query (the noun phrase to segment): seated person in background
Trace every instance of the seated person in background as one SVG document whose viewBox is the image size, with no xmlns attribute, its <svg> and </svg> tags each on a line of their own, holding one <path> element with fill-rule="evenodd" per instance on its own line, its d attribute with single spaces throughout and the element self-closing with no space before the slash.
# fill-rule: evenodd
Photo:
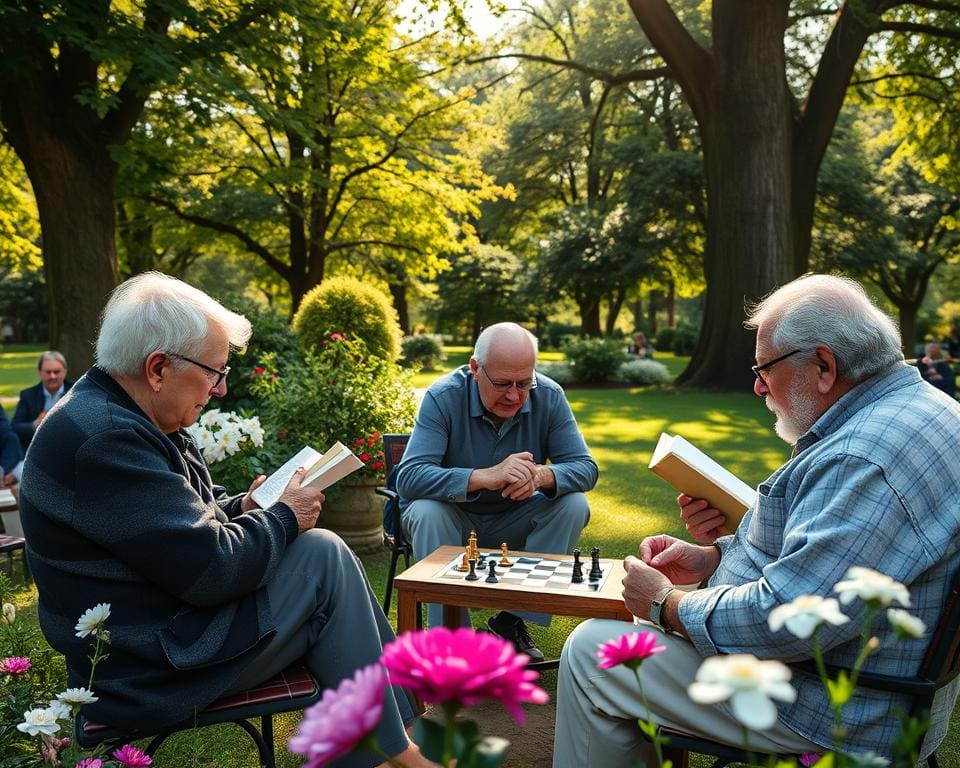
<svg viewBox="0 0 960 768">
<path fill-rule="evenodd" d="M 655 765 L 636 724 L 640 717 L 742 748 L 743 730 L 728 706 L 697 705 L 685 693 L 704 657 L 742 652 L 789 662 L 812 658 L 811 641 L 768 629 L 770 611 L 803 595 L 829 596 L 851 566 L 870 567 L 909 587 L 913 611 L 930 628 L 937 622 L 960 563 L 960 403 L 948 400 L 923 383 L 916 369 L 904 363 L 898 330 L 853 280 L 809 274 L 775 291 L 752 310 L 747 326 L 757 330 L 754 391 L 776 415 L 776 434 L 794 446 L 793 457 L 759 487 L 757 500 L 733 534 L 704 547 L 664 535 L 643 539 L 639 556 L 625 559 L 624 601 L 641 625 L 595 619 L 579 625 L 566 642 L 559 671 L 554 766 Z M 779 719 L 768 731 L 749 733 L 752 750 L 796 754 L 829 750 L 834 742 L 834 712 L 818 677 L 794 669 L 795 702 L 779 705 Z M 891 714 L 904 706 L 902 696 L 858 688 L 843 711 L 844 752 L 875 752 L 890 759 L 900 722 Z M 639 670 L 649 709 L 642 702 L 633 670 L 624 665 L 598 670 L 597 645 L 629 632 L 651 631 L 667 650 L 644 660 Z M 863 664 L 864 671 L 897 675 L 916 673 L 927 643 L 899 641 L 884 616 L 872 626 L 880 645 Z M 858 653 L 866 611 L 863 601 L 842 606 L 850 621 L 842 625 L 822 624 L 818 637 L 827 664 L 851 667 Z M 944 737 L 960 683 L 960 677 L 937 695 L 920 757 L 932 752 Z M 683 520 L 700 537 L 719 526 L 719 512 L 684 496 Z M 686 593 L 672 586 L 705 581 L 706 587 Z"/>
<path fill-rule="evenodd" d="M 918 359 L 916 363 L 924 380 L 928 382 L 938 389 L 951 396 L 955 396 L 957 391 L 955 375 L 949 362 L 943 357 L 941 347 L 938 342 L 928 342 L 925 346 L 925 355 Z"/>
<path fill-rule="evenodd" d="M 176 279 L 155 272 L 138 275 L 116 288 L 105 308 L 96 347 L 96 361 L 35 435 L 24 466 L 20 503 L 31 571 L 39 593 L 38 616 L 45 637 L 66 659 L 69 687 L 86 686 L 90 677 L 89 640 L 77 637 L 73 625 L 88 607 L 103 602 L 111 605 L 109 658 L 97 666 L 92 686 L 99 700 L 83 707 L 88 716 L 124 729 L 156 727 L 187 719 L 219 696 L 251 687 L 303 657 L 323 688 L 334 687 L 359 668 L 375 662 L 394 635 L 367 582 L 360 562 L 336 534 L 315 527 L 325 495 L 314 487 L 300 487 L 304 472 L 298 470 L 277 503 L 261 510 L 247 493 L 231 497 L 212 482 L 200 452 L 186 431 L 211 398 L 225 395 L 230 349 L 244 346 L 251 335 L 250 323 L 200 291 Z M 409 740 L 405 728 L 415 713 L 401 690 L 388 687 L 376 741 L 407 766 L 432 766 Z M 382 761 L 368 752 L 341 764 L 370 767 Z"/>
<path fill-rule="evenodd" d="M 23 452 L 25 453 L 36 431 L 49 411 L 74 384 L 72 380 L 66 379 L 67 365 L 64 357 L 59 351 L 52 350 L 42 353 L 38 362 L 39 383 L 20 392 L 20 398 L 13 416 L 12 427 L 19 437 Z"/>
<path fill-rule="evenodd" d="M 0 405 L 0 484 L 4 487 L 13 487 L 18 483 L 21 470 L 23 456 L 19 439 L 11 427 L 4 408 Z"/>
<path fill-rule="evenodd" d="M 653 357 L 654 349 L 652 345 L 646 338 L 643 332 L 638 331 L 634 335 L 632 343 L 628 347 L 628 354 L 636 357 L 649 359 Z"/>
<path fill-rule="evenodd" d="M 950 361 L 953 362 L 960 361 L 960 329 L 955 322 L 951 327 L 947 342 L 947 355 Z"/>
<path fill-rule="evenodd" d="M 571 552 L 590 516 L 585 493 L 596 485 L 598 471 L 559 384 L 536 373 L 537 343 L 534 336 L 515 323 L 498 323 L 481 332 L 469 363 L 436 381 L 426 392 L 397 476 L 404 529 L 418 559 L 428 555 L 441 545 L 466 545 L 471 530 L 476 531 L 479 547 L 496 549 L 505 541 L 511 549 L 561 554 Z M 546 626 L 550 617 L 542 614 L 516 615 L 502 611 L 489 619 L 487 627 L 536 661 L 544 657 L 531 640 L 523 618 Z M 433 626 L 443 623 L 440 605 L 428 606 L 428 623 Z"/>
</svg>

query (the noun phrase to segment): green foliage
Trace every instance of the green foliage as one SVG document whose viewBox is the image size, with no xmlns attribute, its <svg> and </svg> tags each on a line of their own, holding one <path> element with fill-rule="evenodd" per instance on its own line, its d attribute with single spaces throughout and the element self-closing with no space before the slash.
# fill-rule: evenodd
<svg viewBox="0 0 960 768">
<path fill-rule="evenodd" d="M 623 346 L 619 341 L 607 339 L 594 339 L 589 338 L 571 341 L 564 350 L 567 359 L 570 363 L 575 381 L 585 383 L 607 381 L 614 378 L 624 360 L 624 353 Z"/>
<path fill-rule="evenodd" d="M 654 360 L 642 359 L 636 359 L 621 363 L 615 378 L 619 381 L 637 386 L 660 385 L 669 383 L 674 379 L 664 364 Z"/>
<path fill-rule="evenodd" d="M 677 328 L 671 343 L 670 348 L 676 355 L 685 356 L 691 355 L 697 343 L 697 333 L 692 329 L 682 326 Z"/>
<path fill-rule="evenodd" d="M 322 452 L 338 439 L 356 452 L 361 448 L 367 455 L 370 474 L 379 475 L 377 442 L 384 432 L 409 432 L 412 428 L 417 407 L 416 398 L 409 383 L 410 374 L 393 363 L 368 353 L 362 340 L 350 340 L 339 334 L 333 334 L 304 353 L 300 361 L 274 376 L 271 369 L 253 384 L 253 391 L 262 398 L 261 420 L 269 424 L 268 434 L 277 434 L 281 448 L 289 455 L 307 443 Z"/>
<path fill-rule="evenodd" d="M 551 322 L 546 324 L 541 344 L 553 348 L 561 348 L 579 336 L 580 326 L 575 324 L 562 323 L 556 322 Z"/>
<path fill-rule="evenodd" d="M 402 339 L 402 356 L 400 364 L 405 367 L 413 367 L 428 371 L 434 370 L 437 363 L 444 359 L 442 346 L 434 337 L 426 334 L 419 334 Z"/>
<path fill-rule="evenodd" d="M 567 360 L 540 363 L 537 367 L 537 371 L 551 379 L 562 386 L 573 383 L 575 379 L 571 365 Z"/>
<path fill-rule="evenodd" d="M 217 401 L 217 407 L 223 411 L 238 411 L 256 409 L 258 401 L 251 389 L 251 385 L 265 370 L 265 364 L 268 354 L 274 367 L 282 370 L 294 365 L 298 357 L 299 343 L 287 320 L 271 308 L 245 297 L 228 296 L 221 299 L 224 306 L 246 317 L 253 325 L 253 333 L 246 349 L 233 355 L 230 362 L 231 370 L 227 378 L 228 390 L 226 395 Z"/>
<path fill-rule="evenodd" d="M 332 334 L 341 334 L 350 339 L 362 339 L 368 353 L 391 363 L 397 359 L 399 353 L 401 333 L 395 312 L 388 297 L 377 289 L 354 278 L 342 276 L 328 279 L 307 294 L 293 320 L 293 328 L 305 350 L 316 349 L 327 343 Z"/>
</svg>

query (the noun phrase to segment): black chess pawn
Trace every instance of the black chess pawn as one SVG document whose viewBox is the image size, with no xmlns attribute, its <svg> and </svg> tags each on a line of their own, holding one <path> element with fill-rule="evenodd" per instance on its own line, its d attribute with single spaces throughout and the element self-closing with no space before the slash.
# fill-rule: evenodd
<svg viewBox="0 0 960 768">
<path fill-rule="evenodd" d="M 497 561 L 493 558 L 488 559 L 488 575 L 485 580 L 486 582 L 491 583 L 497 583 L 498 581 L 496 574 Z"/>
<path fill-rule="evenodd" d="M 603 574 L 599 560 L 599 547 L 593 547 L 591 553 L 592 562 L 590 571 L 587 578 L 591 581 L 597 581 L 601 579 Z"/>
<path fill-rule="evenodd" d="M 573 569 L 571 579 L 571 583 L 582 583 L 584 580 L 582 570 L 581 553 L 579 549 L 575 549 L 573 552 L 574 560 Z"/>
<path fill-rule="evenodd" d="M 474 558 L 470 558 L 468 562 L 469 562 L 469 572 L 464 578 L 471 581 L 475 580 L 479 580 L 479 576 L 476 572 L 476 561 Z"/>
</svg>

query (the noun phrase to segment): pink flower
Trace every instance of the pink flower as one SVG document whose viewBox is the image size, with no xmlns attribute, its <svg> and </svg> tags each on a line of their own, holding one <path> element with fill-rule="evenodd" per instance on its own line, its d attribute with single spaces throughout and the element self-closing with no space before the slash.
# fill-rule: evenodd
<svg viewBox="0 0 960 768">
<path fill-rule="evenodd" d="M 142 768 L 152 764 L 152 758 L 141 750 L 129 744 L 127 744 L 115 750 L 112 754 L 121 764 L 130 768 Z"/>
<path fill-rule="evenodd" d="M 92 757 L 88 757 L 83 759 L 75 765 L 75 768 L 102 768 L 103 764 L 101 759 Z"/>
<path fill-rule="evenodd" d="M 599 645 L 597 655 L 601 662 L 597 665 L 599 669 L 607 669 L 622 664 L 634 669 L 645 659 L 665 650 L 665 646 L 656 646 L 657 636 L 651 632 L 642 631 L 627 633 L 616 639 Z"/>
<path fill-rule="evenodd" d="M 487 699 L 498 699 L 520 725 L 526 719 L 520 704 L 524 702 L 543 704 L 548 700 L 547 693 L 532 683 L 538 678 L 537 672 L 523 668 L 529 660 L 527 655 L 516 653 L 511 643 L 488 633 L 479 633 L 469 628 L 452 629 L 437 627 L 426 631 L 405 633 L 384 648 L 382 660 L 390 674 L 392 683 L 409 689 L 427 703 L 459 702 L 468 706 Z"/>
<path fill-rule="evenodd" d="M 332 333 L 330 337 L 331 340 L 335 341 L 344 339 L 343 335 L 339 333 Z"/>
<path fill-rule="evenodd" d="M 26 657 L 8 657 L 0 661 L 0 672 L 12 675 L 19 675 L 25 673 L 31 669 L 32 663 L 30 659 Z"/>
<path fill-rule="evenodd" d="M 814 765 L 821 757 L 820 753 L 808 752 L 800 755 L 799 760 L 800 764 L 807 768 Z"/>
<path fill-rule="evenodd" d="M 375 728 L 381 716 L 387 679 L 386 671 L 380 663 L 375 663 L 357 671 L 353 678 L 344 679 L 336 690 L 329 689 L 325 691 L 321 700 L 306 710 L 295 735 L 288 740 L 289 751 L 308 757 L 306 768 L 321 768 L 336 759 L 347 754 Z"/>
</svg>

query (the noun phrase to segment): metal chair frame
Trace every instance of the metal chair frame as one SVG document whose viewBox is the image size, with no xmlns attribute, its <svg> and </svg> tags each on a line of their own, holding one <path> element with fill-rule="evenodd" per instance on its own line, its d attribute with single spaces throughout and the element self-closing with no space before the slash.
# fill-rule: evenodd
<svg viewBox="0 0 960 768">
<path fill-rule="evenodd" d="M 405 537 L 400 518 L 399 497 L 396 491 L 386 487 L 376 488 L 376 493 L 393 502 L 393 512 L 391 523 L 393 534 L 388 534 L 384 530 L 384 543 L 391 551 L 391 557 L 383 604 L 384 613 L 389 614 L 398 561 L 401 555 L 404 559 L 404 568 L 409 567 L 413 552 L 412 545 Z M 389 477 L 401 460 L 410 437 L 409 434 L 391 434 L 383 434 L 384 460 L 385 477 Z"/>
</svg>

